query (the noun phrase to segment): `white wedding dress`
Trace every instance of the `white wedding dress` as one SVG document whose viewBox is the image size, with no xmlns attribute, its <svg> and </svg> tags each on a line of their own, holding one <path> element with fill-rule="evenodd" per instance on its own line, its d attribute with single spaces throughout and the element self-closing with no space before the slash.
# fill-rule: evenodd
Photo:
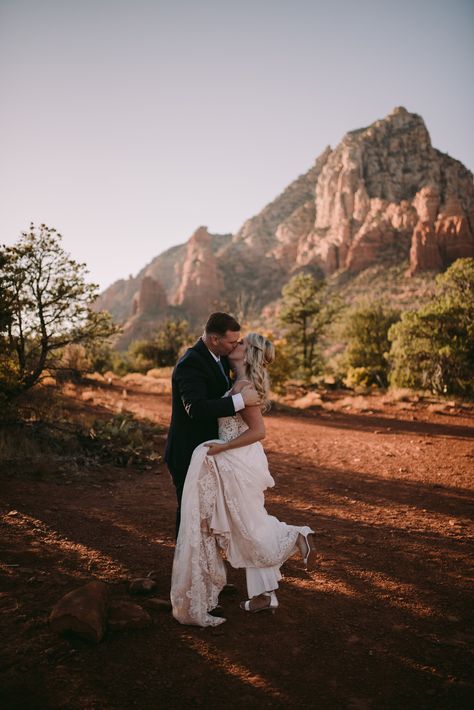
<svg viewBox="0 0 474 710">
<path fill-rule="evenodd" d="M 269 471 L 267 459 L 260 441 L 249 445 L 225 451 L 214 457 L 207 455 L 207 448 L 203 443 L 195 449 L 186 477 L 181 506 L 181 520 L 173 564 L 171 590 L 171 600 L 174 618 L 181 623 L 203 626 L 216 626 L 226 620 L 207 613 L 217 606 L 219 594 L 226 582 L 225 558 L 234 568 L 246 568 L 248 598 L 277 588 L 281 578 L 280 565 L 297 550 L 296 542 L 302 527 L 289 525 L 268 514 L 264 506 L 264 490 L 275 485 Z M 240 415 L 219 419 L 219 440 L 231 441 L 248 428 Z"/>
</svg>

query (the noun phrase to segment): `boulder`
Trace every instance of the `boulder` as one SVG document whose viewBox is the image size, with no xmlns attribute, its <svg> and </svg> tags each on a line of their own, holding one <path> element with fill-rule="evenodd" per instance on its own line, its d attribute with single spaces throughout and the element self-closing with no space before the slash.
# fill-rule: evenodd
<svg viewBox="0 0 474 710">
<path fill-rule="evenodd" d="M 113 600 L 110 604 L 108 612 L 107 626 L 112 630 L 122 630 L 146 628 L 152 624 L 152 620 L 148 612 L 139 605 L 128 600 Z"/>
<path fill-rule="evenodd" d="M 129 587 L 130 593 L 135 594 L 145 594 L 149 592 L 154 590 L 157 586 L 155 581 L 149 577 L 145 578 L 137 578 L 131 581 Z"/>
<path fill-rule="evenodd" d="M 105 633 L 107 613 L 110 594 L 109 587 L 102 581 L 93 581 L 68 593 L 57 602 L 52 611 L 49 618 L 50 627 L 58 633 L 71 632 L 87 640 L 97 643 L 101 641 Z"/>
<path fill-rule="evenodd" d="M 163 599 L 155 597 L 152 597 L 145 600 L 144 603 L 150 608 L 161 611 L 171 611 L 172 607 L 171 603 L 169 599 Z"/>
</svg>

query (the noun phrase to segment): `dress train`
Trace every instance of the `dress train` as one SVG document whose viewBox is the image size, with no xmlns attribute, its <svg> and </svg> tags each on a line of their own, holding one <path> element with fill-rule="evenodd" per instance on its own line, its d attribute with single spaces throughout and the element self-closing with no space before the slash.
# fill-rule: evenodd
<svg viewBox="0 0 474 710">
<path fill-rule="evenodd" d="M 225 451 L 214 457 L 208 455 L 206 446 L 202 444 L 194 451 L 184 486 L 181 508 L 181 521 L 173 563 L 171 597 L 174 617 L 181 623 L 203 626 L 215 626 L 226 620 L 208 613 L 218 605 L 218 596 L 226 582 L 225 558 L 234 568 L 245 568 L 249 598 L 276 589 L 281 578 L 280 565 L 298 549 L 296 544 L 299 533 L 308 528 L 285 524 L 267 513 L 264 503 L 264 490 L 275 485 L 269 470 L 266 456 L 260 441 L 249 445 Z M 219 419 L 219 440 L 229 441 L 247 429 L 241 415 Z"/>
</svg>

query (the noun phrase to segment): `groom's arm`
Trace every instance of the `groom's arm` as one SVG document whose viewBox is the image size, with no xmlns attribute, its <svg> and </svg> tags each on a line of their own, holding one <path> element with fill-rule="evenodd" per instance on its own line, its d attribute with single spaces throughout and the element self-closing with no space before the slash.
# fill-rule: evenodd
<svg viewBox="0 0 474 710">
<path fill-rule="evenodd" d="M 208 394 L 208 378 L 205 372 L 190 360 L 180 363 L 176 368 L 174 376 L 184 408 L 189 416 L 194 419 L 216 419 L 220 417 L 233 416 L 235 412 L 234 402 L 232 397 L 224 397 L 213 399 L 209 399 Z"/>
</svg>

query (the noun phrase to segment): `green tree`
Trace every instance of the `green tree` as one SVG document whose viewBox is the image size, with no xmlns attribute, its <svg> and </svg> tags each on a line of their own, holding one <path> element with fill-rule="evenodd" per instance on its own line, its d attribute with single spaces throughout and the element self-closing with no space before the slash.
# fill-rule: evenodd
<svg viewBox="0 0 474 710">
<path fill-rule="evenodd" d="M 144 372 L 155 367 L 174 366 L 184 345 L 189 342 L 190 335 L 187 321 L 182 319 L 174 320 L 170 319 L 163 323 L 163 324 L 152 339 L 135 341 L 131 344 L 127 353 L 127 358 L 132 369 L 139 372 Z"/>
<path fill-rule="evenodd" d="M 87 354 L 90 361 L 90 371 L 102 373 L 113 370 L 115 356 L 119 354 L 113 349 L 108 341 L 102 339 L 91 344 L 87 349 Z"/>
<path fill-rule="evenodd" d="M 7 268 L 8 261 L 8 257 L 3 248 L 0 252 L 0 338 L 2 337 L 2 334 L 6 332 L 13 318 L 11 294 L 7 287 L 6 281 L 4 274 Z M 2 342 L 0 339 L 0 346 L 1 346 Z"/>
<path fill-rule="evenodd" d="M 428 389 L 436 393 L 455 393 L 472 395 L 474 391 L 474 259 L 459 259 L 443 274 L 437 277 L 437 293 L 429 304 L 417 311 L 413 311 L 403 314 L 401 320 L 390 329 L 389 338 L 392 344 L 389 356 L 391 365 L 390 381 L 392 385 Z"/>
<path fill-rule="evenodd" d="M 286 391 L 286 386 L 288 382 L 294 375 L 294 358 L 286 340 L 283 338 L 275 338 L 272 333 L 264 334 L 274 343 L 276 355 L 274 362 L 268 368 L 271 390 L 279 394 L 284 394 Z"/>
<path fill-rule="evenodd" d="M 391 326 L 400 319 L 399 312 L 380 303 L 370 303 L 349 310 L 346 316 L 344 334 L 348 341 L 344 357 L 347 368 L 347 381 L 357 384 L 371 385 L 376 384 L 382 388 L 388 385 L 389 366 L 387 354 L 390 349 L 390 342 L 388 338 L 388 332 Z"/>
<path fill-rule="evenodd" d="M 66 345 L 73 344 L 87 345 L 99 339 L 109 337 L 117 330 L 107 313 L 93 311 L 92 305 L 98 294 L 98 286 L 86 282 L 87 271 L 85 265 L 72 260 L 62 247 L 60 234 L 43 224 L 38 229 L 31 223 L 29 232 L 25 232 L 14 246 L 3 248 L 1 253 L 0 272 L 0 282 L 11 312 L 11 317 L 7 323 L 1 340 L 2 352 L 0 367 L 0 389 L 7 399 L 12 399 L 38 382 L 46 369 L 53 369 L 57 363 L 59 353 Z M 14 373 L 11 367 L 13 361 Z"/>
<path fill-rule="evenodd" d="M 474 317 L 474 258 L 462 258 L 457 260 L 442 274 L 438 275 L 437 280 L 437 287 L 438 295 L 445 298 L 447 302 L 462 305 L 467 323 L 472 324 Z"/>
<path fill-rule="evenodd" d="M 128 371 L 145 373 L 149 370 L 158 366 L 158 352 L 155 343 L 151 340 L 141 339 L 143 340 L 138 340 L 132 341 L 127 351 L 123 357 L 123 362 L 128 364 Z"/>
<path fill-rule="evenodd" d="M 10 390 L 15 385 L 18 375 L 18 368 L 15 356 L 10 350 L 7 336 L 8 330 L 11 326 L 13 320 L 12 299 L 12 295 L 7 287 L 6 280 L 4 276 L 8 263 L 8 257 L 3 248 L 0 252 L 0 418 L 9 416 L 9 410 L 6 392 Z"/>
<path fill-rule="evenodd" d="M 175 365 L 181 351 L 185 345 L 189 343 L 191 337 L 188 322 L 182 318 L 177 320 L 167 320 L 156 334 L 155 341 L 159 354 L 159 366 L 171 366 Z"/>
<path fill-rule="evenodd" d="M 320 370 L 321 361 L 318 349 L 319 342 L 326 328 L 333 318 L 336 308 L 335 301 L 332 305 L 328 303 L 324 280 L 317 280 L 311 274 L 300 272 L 287 283 L 282 290 L 282 302 L 280 314 L 280 320 L 285 330 L 285 337 L 294 359 L 294 370 L 301 373 L 307 381 Z"/>
</svg>

